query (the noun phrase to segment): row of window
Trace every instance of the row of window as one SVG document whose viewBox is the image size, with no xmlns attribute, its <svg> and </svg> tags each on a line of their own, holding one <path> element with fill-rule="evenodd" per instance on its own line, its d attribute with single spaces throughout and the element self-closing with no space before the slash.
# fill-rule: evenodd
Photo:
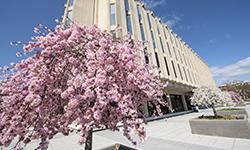
<svg viewBox="0 0 250 150">
<path fill-rule="evenodd" d="M 167 41 L 168 37 L 167 39 L 167 33 L 165 32 L 169 32 L 169 38 L 172 44 L 175 42 L 177 49 L 174 46 L 172 47 L 174 56 L 176 60 L 181 62 L 182 64 L 185 63 L 185 65 L 190 67 L 191 69 L 191 64 L 190 59 L 186 58 L 183 51 L 182 56 L 180 50 L 180 49 L 184 49 L 183 48 L 179 40 L 173 36 L 172 32 L 171 32 L 167 29 L 165 30 L 163 29 L 164 36 Z M 132 18 L 130 13 L 130 9 L 129 0 L 124 0 L 124 2 L 126 18 L 127 31 L 131 34 L 133 34 L 132 28 L 132 24 L 131 20 Z M 190 81 L 189 80 L 193 83 L 194 83 L 193 79 L 196 80 L 195 79 L 193 72 L 190 72 L 187 68 L 187 72 L 184 67 L 182 67 L 182 71 L 179 64 L 177 64 L 177 68 L 181 78 L 183 81 L 185 76 L 186 81 Z M 139 18 L 139 24 L 141 36 L 142 41 L 145 41 L 145 34 L 142 21 L 142 17 L 140 7 L 140 5 L 137 5 L 137 14 Z M 111 26 L 116 24 L 116 8 L 115 3 L 111 3 L 110 6 L 110 22 Z M 147 13 L 147 17 L 148 23 L 150 30 L 150 34 L 152 41 L 153 48 L 156 49 L 156 43 L 154 35 L 152 28 L 152 23 L 150 17 L 151 13 Z M 159 36 L 160 47 L 161 47 L 163 53 L 165 52 L 164 49 L 165 49 L 163 43 L 163 36 Z M 157 67 L 160 68 L 160 64 L 161 65 L 159 60 L 158 53 L 155 51 L 154 53 L 156 61 Z M 164 57 L 164 60 L 168 76 L 171 76 L 170 72 L 166 57 Z M 149 63 L 149 59 L 147 51 L 147 49 L 144 49 L 145 63 L 147 64 Z M 171 61 L 174 74 L 175 78 L 177 78 L 177 74 L 175 66 L 173 61 Z M 168 42 L 166 42 L 167 49 L 170 56 L 172 59 L 172 54 L 170 48 L 170 46 Z M 160 28 L 158 24 L 157 26 L 157 31 L 159 35 L 161 35 Z M 188 80 L 187 73 L 190 76 Z M 187 63 L 188 61 L 186 60 L 189 60 L 189 64 Z M 192 80 L 191 73 L 193 77 L 193 78 Z"/>
</svg>

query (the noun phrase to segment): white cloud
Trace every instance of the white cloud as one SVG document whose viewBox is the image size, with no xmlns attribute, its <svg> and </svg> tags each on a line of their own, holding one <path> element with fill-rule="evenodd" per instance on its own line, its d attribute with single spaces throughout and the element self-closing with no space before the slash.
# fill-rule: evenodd
<svg viewBox="0 0 250 150">
<path fill-rule="evenodd" d="M 165 22 L 170 28 L 174 28 L 178 22 L 179 23 L 182 19 L 181 18 L 175 15 L 174 15 L 170 18 L 172 19 L 170 19 Z"/>
<path fill-rule="evenodd" d="M 239 79 L 243 76 L 249 75 L 249 79 L 248 80 L 250 79 L 250 57 L 247 57 L 247 58 L 240 60 L 233 64 L 228 65 L 223 67 L 212 67 L 210 68 L 212 72 L 212 73 L 216 80 L 218 84 L 222 83 L 223 82 L 231 80 L 235 80 Z"/>
<path fill-rule="evenodd" d="M 166 0 L 143 0 L 143 1 L 148 7 L 152 9 L 157 8 L 157 7 L 166 5 Z"/>
<path fill-rule="evenodd" d="M 171 14 L 173 15 L 160 16 L 161 19 L 163 23 L 165 23 L 169 27 L 173 29 L 180 30 L 185 30 L 190 31 L 191 27 L 190 25 L 183 25 L 179 23 L 182 21 L 182 18 L 175 14 Z M 146 6 L 150 9 L 152 9 L 152 10 L 157 8 L 161 6 L 161 7 L 167 5 L 166 0 L 142 0 Z"/>
</svg>

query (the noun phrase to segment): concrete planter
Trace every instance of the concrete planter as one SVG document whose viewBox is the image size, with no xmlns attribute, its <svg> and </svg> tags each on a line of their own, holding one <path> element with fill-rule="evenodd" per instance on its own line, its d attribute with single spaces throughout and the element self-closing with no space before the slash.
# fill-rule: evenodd
<svg viewBox="0 0 250 150">
<path fill-rule="evenodd" d="M 119 144 L 115 144 L 115 145 L 101 149 L 99 150 L 138 150 L 127 146 L 126 146 Z"/>
<path fill-rule="evenodd" d="M 239 138 L 243 138 L 250 139 L 250 126 L 248 121 L 245 116 L 243 120 L 213 120 L 199 119 L 197 118 L 189 120 L 191 131 L 194 134 L 198 134 L 215 136 L 230 137 Z"/>
<path fill-rule="evenodd" d="M 244 116 L 245 115 L 248 119 L 249 117 L 245 109 L 241 109 L 239 110 L 217 110 L 217 114 L 221 116 L 228 115 L 238 115 L 242 116 L 243 115 Z"/>
</svg>

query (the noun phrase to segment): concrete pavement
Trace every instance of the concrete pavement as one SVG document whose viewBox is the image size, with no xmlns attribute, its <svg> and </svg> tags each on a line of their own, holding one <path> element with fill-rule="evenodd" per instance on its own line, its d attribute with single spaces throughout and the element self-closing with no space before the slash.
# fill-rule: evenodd
<svg viewBox="0 0 250 150">
<path fill-rule="evenodd" d="M 250 139 L 242 139 L 221 137 L 215 136 L 195 135 L 191 133 L 191 131 L 188 120 L 195 117 L 199 116 L 202 114 L 212 114 L 212 110 L 206 110 L 198 113 L 193 113 L 175 117 L 161 120 L 155 121 L 148 123 L 146 127 L 147 135 L 147 139 L 144 143 L 138 144 L 137 149 L 148 150 L 250 150 Z M 107 130 L 94 133 L 93 138 L 93 149 L 98 150 L 119 143 L 127 146 L 134 147 L 122 134 L 122 132 L 114 132 Z M 78 145 L 78 135 L 72 134 L 66 137 L 59 135 L 54 139 L 50 142 L 49 149 L 52 150 L 81 150 L 85 147 Z M 29 150 L 34 149 L 38 142 L 34 141 L 25 149 Z M 245 107 L 250 115 L 250 106 Z"/>
</svg>

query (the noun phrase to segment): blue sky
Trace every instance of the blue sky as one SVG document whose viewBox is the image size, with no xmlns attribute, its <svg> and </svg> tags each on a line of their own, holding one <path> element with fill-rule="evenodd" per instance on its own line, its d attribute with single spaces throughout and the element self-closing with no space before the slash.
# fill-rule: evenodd
<svg viewBox="0 0 250 150">
<path fill-rule="evenodd" d="M 217 84 L 232 80 L 250 80 L 250 0 L 145 0 L 149 7 L 154 10 L 154 13 L 161 18 L 166 23 L 196 51 L 209 65 L 212 71 Z"/>
<path fill-rule="evenodd" d="M 214 75 L 217 85 L 229 80 L 250 80 L 250 0 L 175 0 L 145 0 L 149 7 L 154 10 L 155 14 L 160 17 L 202 57 L 209 65 Z M 66 0 L 41 0 L 43 1 L 25 0 L 21 1 L 17 0 L 2 1 L 0 12 L 1 21 L 0 30 L 0 66 L 7 65 L 11 62 L 15 62 L 18 60 L 15 56 L 16 51 L 18 50 L 17 47 L 11 47 L 9 43 L 12 41 L 26 41 L 30 40 L 34 26 L 40 23 L 51 27 L 55 26 L 54 20 L 61 17 L 63 14 L 63 6 Z"/>
</svg>

